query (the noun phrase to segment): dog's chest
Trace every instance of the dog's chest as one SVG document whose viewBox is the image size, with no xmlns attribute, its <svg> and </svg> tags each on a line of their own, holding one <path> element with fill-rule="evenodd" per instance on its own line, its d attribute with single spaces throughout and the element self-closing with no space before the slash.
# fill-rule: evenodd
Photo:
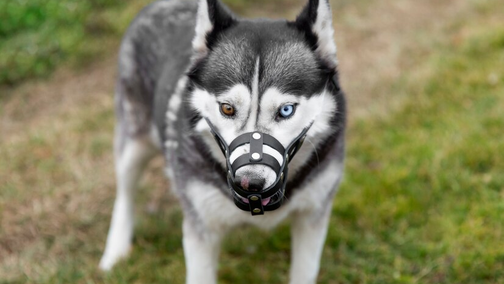
<svg viewBox="0 0 504 284">
<path fill-rule="evenodd" d="M 328 199 L 332 197 L 336 185 L 342 174 L 342 165 L 336 162 L 332 162 L 321 172 L 308 182 L 302 187 L 298 188 L 297 193 L 280 208 L 274 211 L 268 212 L 260 216 L 253 216 L 248 212 L 242 211 L 235 206 L 231 199 L 225 196 L 221 190 L 210 184 L 197 180 L 187 183 L 187 190 L 183 193 L 187 199 L 191 201 L 193 209 L 206 226 L 218 230 L 225 230 L 241 224 L 248 224 L 256 226 L 263 229 L 270 229 L 274 227 L 294 212 L 312 212 L 322 209 L 329 204 Z"/>
</svg>

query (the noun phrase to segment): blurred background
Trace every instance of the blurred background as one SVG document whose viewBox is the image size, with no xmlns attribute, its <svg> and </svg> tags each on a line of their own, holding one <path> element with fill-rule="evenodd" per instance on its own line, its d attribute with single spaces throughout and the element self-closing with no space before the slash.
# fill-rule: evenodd
<svg viewBox="0 0 504 284">
<path fill-rule="evenodd" d="M 349 101 L 349 119 L 346 178 L 336 197 L 328 236 L 322 259 L 319 283 L 504 283 L 504 2 L 500 0 L 331 0 L 342 84 Z M 116 69 L 116 56 L 121 35 L 137 12 L 150 0 L 1 0 L 0 5 L 0 283 L 183 283 L 185 277 L 181 235 L 181 213 L 178 203 L 170 193 L 162 170 L 163 160 L 158 158 L 148 171 L 137 196 L 137 223 L 132 255 L 107 275 L 98 271 L 97 266 L 104 246 L 115 194 L 115 182 L 112 159 L 113 91 Z M 222 252 L 219 271 L 220 283 L 287 283 L 290 250 L 289 223 L 269 233 L 251 229 L 238 230 L 227 238 Z M 224 0 L 237 14 L 248 17 L 295 18 L 305 0 Z"/>
</svg>

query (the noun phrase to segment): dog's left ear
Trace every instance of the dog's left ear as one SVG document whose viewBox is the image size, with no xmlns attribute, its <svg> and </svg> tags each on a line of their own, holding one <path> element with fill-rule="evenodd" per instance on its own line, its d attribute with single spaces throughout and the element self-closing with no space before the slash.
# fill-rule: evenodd
<svg viewBox="0 0 504 284">
<path fill-rule="evenodd" d="M 332 14 L 329 2 L 329 0 L 309 0 L 309 1 L 294 23 L 298 29 L 304 32 L 307 40 L 312 47 L 319 56 L 323 60 L 332 67 L 336 67 L 337 63 L 336 54 L 336 46 L 334 42 L 334 32 L 332 20 Z"/>
<path fill-rule="evenodd" d="M 236 21 L 231 12 L 218 0 L 199 0 L 195 32 L 195 36 L 192 43 L 193 44 L 193 48 L 198 57 L 202 57 L 206 55 L 213 44 L 214 44 L 221 32 L 233 25 Z"/>
</svg>

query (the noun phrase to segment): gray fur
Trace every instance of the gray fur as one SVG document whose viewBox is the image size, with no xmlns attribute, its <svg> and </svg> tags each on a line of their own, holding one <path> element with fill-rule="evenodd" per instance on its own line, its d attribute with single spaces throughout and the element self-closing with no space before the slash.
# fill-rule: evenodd
<svg viewBox="0 0 504 284">
<path fill-rule="evenodd" d="M 307 145 L 303 146 L 306 153 L 291 170 L 286 188 L 289 200 L 301 191 L 321 178 L 329 180 L 321 202 L 307 216 L 325 216 L 321 222 L 325 222 L 343 171 L 344 149 L 345 103 L 343 94 L 339 87 L 336 65 L 324 63 L 329 55 L 320 53 L 313 36 L 307 36 L 315 20 L 301 21 L 303 17 L 312 17 L 321 1 L 328 5 L 327 0 L 311 0 L 296 22 L 264 20 L 248 20 L 236 19 L 219 34 L 208 33 L 207 37 L 208 51 L 204 55 L 194 54 L 192 44 L 195 34 L 198 5 L 196 0 L 162 0 L 153 3 L 141 11 L 127 31 L 120 48 L 116 92 L 116 107 L 118 123 L 116 130 L 116 163 L 121 161 L 121 152 L 126 148 L 140 156 L 135 159 L 143 161 L 150 159 L 151 149 L 156 145 L 165 157 L 172 187 L 181 201 L 187 226 L 204 242 L 206 237 L 218 232 L 207 224 L 209 217 L 199 211 L 192 196 L 188 193 L 191 189 L 190 184 L 196 181 L 216 192 L 219 198 L 224 197 L 232 205 L 232 194 L 227 185 L 225 166 L 212 156 L 208 138 L 195 130 L 195 125 L 202 120 L 202 115 L 191 106 L 191 98 L 195 89 L 200 88 L 217 97 L 235 85 L 242 84 L 257 92 L 260 100 L 265 91 L 272 87 L 296 97 L 315 98 L 322 93 L 327 93 L 337 105 L 337 110 L 331 116 L 329 128 L 313 146 Z M 247 222 L 256 224 L 261 217 L 252 220 L 236 207 L 228 212 Z M 107 250 L 100 267 L 108 270 L 115 259 L 107 261 Z M 279 220 L 283 213 L 281 209 L 269 215 Z M 300 216 L 303 206 L 293 209 L 292 215 Z M 268 131 L 267 125 L 256 125 L 263 133 Z M 326 172 L 330 168 L 334 168 L 335 180 Z M 320 225 L 320 233 L 325 235 L 324 226 Z M 253 78 L 256 73 L 258 78 L 255 86 Z M 207 3 L 219 3 L 212 0 Z"/>
<path fill-rule="evenodd" d="M 128 133 L 132 135 L 147 134 L 153 122 L 161 129 L 165 123 L 165 116 L 167 104 L 170 95 L 154 95 L 158 94 L 173 94 L 176 84 L 188 66 L 192 52 L 190 46 L 194 36 L 195 16 L 197 8 L 197 1 L 173 1 L 157 1 L 143 9 L 132 23 L 123 39 L 119 55 L 119 66 L 117 90 L 119 120 L 124 119 L 129 119 L 128 128 Z M 132 108 L 131 112 L 125 113 L 124 101 L 128 102 Z M 159 135 L 164 135 L 162 130 Z M 163 66 L 171 66 L 164 69 Z"/>
<path fill-rule="evenodd" d="M 165 0 L 156 2 L 145 8 L 132 23 L 123 40 L 119 56 L 119 75 L 117 89 L 118 112 L 121 132 L 129 136 L 144 136 L 155 125 L 163 146 L 168 139 L 178 145 L 175 150 L 164 148 L 165 156 L 173 174 L 172 181 L 179 196 L 183 196 L 186 180 L 196 175 L 198 179 L 216 185 L 223 193 L 231 198 L 231 194 L 222 175 L 216 173 L 225 173 L 222 166 L 207 158 L 209 154 L 202 139 L 194 135 L 189 121 L 193 116 L 188 101 L 190 89 L 182 88 L 182 102 L 175 114 L 179 119 L 167 125 L 168 102 L 174 93 L 178 81 L 190 67 L 192 54 L 191 43 L 194 36 L 195 20 L 197 9 L 196 1 Z M 261 57 L 260 94 L 269 87 L 277 87 L 281 90 L 301 95 L 310 95 L 305 86 L 320 84 L 319 79 L 320 71 L 316 63 L 316 59 L 306 42 L 300 40 L 301 35 L 288 28 L 285 21 L 259 20 L 243 20 L 214 46 L 203 65 L 199 67 L 202 81 L 211 82 L 209 88 L 217 94 L 226 90 L 227 86 L 243 82 L 251 88 L 256 59 Z M 342 160 L 343 156 L 342 132 L 335 139 L 337 147 L 328 146 L 327 156 Z M 187 212 L 193 212 L 187 198 L 183 197 L 182 202 Z M 330 159 L 319 161 L 319 167 L 325 165 Z"/>
</svg>

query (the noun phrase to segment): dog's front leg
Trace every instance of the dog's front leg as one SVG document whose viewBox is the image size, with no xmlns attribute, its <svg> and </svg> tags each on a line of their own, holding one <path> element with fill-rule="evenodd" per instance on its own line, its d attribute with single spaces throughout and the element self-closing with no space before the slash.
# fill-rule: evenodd
<svg viewBox="0 0 504 284">
<path fill-rule="evenodd" d="M 294 215 L 291 229 L 292 233 L 292 248 L 291 252 L 292 256 L 290 272 L 290 284 L 309 284 L 316 283 L 321 255 L 327 232 L 328 223 L 331 209 L 331 204 L 327 204 L 322 210 L 313 212 L 301 212 Z"/>
<path fill-rule="evenodd" d="M 189 284 L 202 284 L 200 283 L 211 284 L 216 283 L 216 273 L 220 248 L 220 244 L 222 235 L 218 232 L 208 229 L 204 226 L 191 218 L 185 217 L 183 224 L 183 243 L 186 266 L 186 283 Z"/>
</svg>

